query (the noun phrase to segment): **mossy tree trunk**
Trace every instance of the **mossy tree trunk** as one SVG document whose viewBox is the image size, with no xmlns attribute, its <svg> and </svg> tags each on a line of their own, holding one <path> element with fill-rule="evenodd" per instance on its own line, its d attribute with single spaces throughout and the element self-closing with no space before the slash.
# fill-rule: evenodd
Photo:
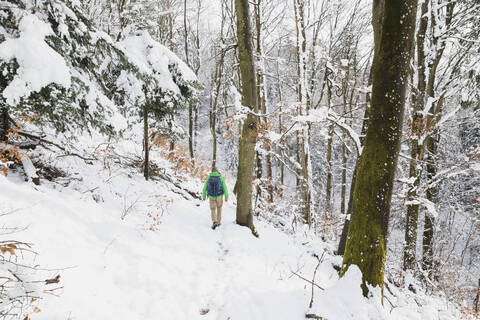
<svg viewBox="0 0 480 320">
<path fill-rule="evenodd" d="M 353 197 L 355 186 L 357 172 L 359 161 L 358 157 L 352 175 L 347 210 L 347 214 L 342 231 L 337 252 L 338 255 L 344 255 L 348 231 L 353 213 L 352 206 L 353 208 Z M 382 30 L 382 25 L 385 0 L 374 0 L 372 8 L 372 24 L 374 35 L 374 54 L 377 54 L 380 45 Z M 360 139 L 361 145 L 363 146 L 369 122 L 371 103 L 371 94 L 366 92 L 366 106 L 363 118 Z M 372 85 L 373 73 L 373 64 L 370 70 L 368 80 L 368 85 Z"/>
<path fill-rule="evenodd" d="M 411 123 L 411 145 L 409 169 L 409 177 L 413 182 L 408 190 L 407 199 L 408 203 L 407 208 L 405 232 L 405 243 L 403 259 L 403 270 L 416 270 L 416 251 L 419 209 L 418 196 L 418 188 L 421 176 L 421 162 L 423 155 L 423 145 L 421 142 L 421 138 L 423 130 L 423 117 L 422 112 L 424 108 L 426 84 L 425 69 L 425 37 L 429 19 L 427 13 L 429 5 L 429 0 L 425 0 L 421 6 L 420 23 L 416 38 L 417 60 L 417 87 L 413 89 L 412 100 L 413 107 Z"/>
<path fill-rule="evenodd" d="M 252 46 L 252 36 L 249 12 L 249 0 L 235 0 L 235 7 L 237 15 L 237 29 L 238 51 L 241 77 L 242 97 L 242 104 L 250 109 L 253 113 L 249 113 L 244 121 L 241 136 L 239 148 L 239 160 L 236 187 L 237 202 L 236 215 L 236 222 L 240 225 L 247 226 L 254 231 L 252 208 L 252 185 L 255 154 L 255 146 L 258 134 L 258 127 L 257 129 L 258 118 L 256 114 L 258 111 L 257 100 L 256 74 Z"/>
<path fill-rule="evenodd" d="M 347 210 L 347 214 L 342 231 L 340 239 L 338 248 L 336 254 L 338 255 L 342 255 L 344 254 L 349 225 L 352 215 L 353 196 L 354 192 L 356 177 L 357 170 L 358 166 L 358 159 L 357 159 L 352 175 Z M 366 107 L 363 118 L 360 140 L 362 147 L 364 142 L 364 137 L 366 133 L 368 125 L 368 121 L 370 113 L 370 106 L 371 98 L 369 92 L 366 95 Z M 371 85 L 371 72 L 370 72 L 368 84 Z"/>
<path fill-rule="evenodd" d="M 401 136 L 408 72 L 414 40 L 417 0 L 396 1 L 386 0 L 384 6 L 380 40 L 374 54 L 372 69 L 372 97 L 370 115 L 362 154 L 359 159 L 355 182 L 352 209 L 352 218 L 349 227 L 342 269 L 342 275 L 347 271 L 350 265 L 354 264 L 358 266 L 362 272 L 363 278 L 362 289 L 365 296 L 368 292 L 367 283 L 373 286 L 380 286 L 383 290 L 387 234 L 390 211 L 390 205 Z"/>
</svg>

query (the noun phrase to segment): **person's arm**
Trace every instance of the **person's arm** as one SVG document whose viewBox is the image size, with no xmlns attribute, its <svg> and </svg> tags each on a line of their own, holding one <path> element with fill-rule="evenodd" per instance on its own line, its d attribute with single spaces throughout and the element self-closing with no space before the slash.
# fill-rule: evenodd
<svg viewBox="0 0 480 320">
<path fill-rule="evenodd" d="M 207 178 L 204 184 L 203 190 L 202 193 L 202 199 L 205 200 L 206 198 L 207 189 L 208 185 L 208 178 Z"/>
<path fill-rule="evenodd" d="M 224 193 L 225 199 L 225 201 L 228 201 L 228 190 L 224 179 L 222 175 L 221 178 L 221 182 Z"/>
</svg>

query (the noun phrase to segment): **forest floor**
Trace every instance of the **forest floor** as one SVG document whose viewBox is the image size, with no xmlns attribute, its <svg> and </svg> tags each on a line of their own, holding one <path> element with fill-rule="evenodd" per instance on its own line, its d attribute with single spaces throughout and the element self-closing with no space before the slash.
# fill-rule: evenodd
<svg viewBox="0 0 480 320">
<path fill-rule="evenodd" d="M 139 172 L 131 168 L 110 166 L 106 168 L 104 163 L 87 164 L 82 160 L 70 157 L 50 162 L 68 173 L 68 177 L 58 177 L 55 182 L 43 181 L 41 186 L 26 183 L 20 173 L 12 172 L 8 177 L 0 176 L 0 213 L 10 213 L 2 217 L 2 226 L 25 228 L 15 233 L 2 236 L 2 240 L 13 239 L 31 243 L 33 249 L 39 255 L 16 257 L 23 263 L 40 266 L 37 272 L 47 279 L 59 274 L 61 278 L 56 294 L 35 302 L 39 311 L 31 319 L 63 320 L 68 319 L 143 319 L 218 319 L 226 320 L 305 319 L 305 313 L 314 313 L 330 320 L 357 319 L 459 320 L 460 315 L 454 307 L 442 299 L 420 294 L 414 295 L 391 284 L 393 292 L 385 295 L 388 299 L 382 308 L 379 290 L 372 290 L 373 296 L 369 299 L 363 298 L 359 284 L 361 277 L 359 270 L 354 267 L 340 280 L 333 266 L 341 264 L 341 258 L 331 254 L 334 248 L 306 230 L 301 230 L 295 235 L 285 233 L 264 221 L 255 221 L 260 238 L 255 238 L 248 229 L 235 224 L 235 198 L 225 204 L 222 225 L 216 230 L 212 230 L 208 202 L 185 198 L 172 190 L 171 185 L 157 181 L 145 181 Z M 314 286 L 313 307 L 309 308 L 312 292 L 311 280 L 318 265 L 314 283 L 326 290 Z M 184 185 L 192 189 L 201 189 L 201 181 L 190 181 Z"/>
</svg>

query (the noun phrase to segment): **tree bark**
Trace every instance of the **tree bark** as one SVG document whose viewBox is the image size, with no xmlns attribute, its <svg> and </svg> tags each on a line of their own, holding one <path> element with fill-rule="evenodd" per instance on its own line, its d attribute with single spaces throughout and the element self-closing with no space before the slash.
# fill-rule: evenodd
<svg viewBox="0 0 480 320">
<path fill-rule="evenodd" d="M 366 283 L 383 288 L 386 250 L 386 242 L 395 171 L 398 157 L 402 127 L 408 72 L 414 40 L 417 0 L 396 1 L 386 0 L 384 6 L 380 40 L 378 48 L 375 52 L 372 67 L 373 84 L 372 93 L 372 101 L 364 148 L 359 160 L 355 184 L 352 209 L 353 213 L 348 232 L 345 252 L 341 274 L 345 274 L 351 264 L 356 264 L 362 272 L 362 289 L 365 296 L 369 293 Z"/>
<path fill-rule="evenodd" d="M 332 199 L 331 201 L 332 191 L 332 182 L 333 178 L 332 171 L 332 161 L 333 141 L 334 129 L 334 125 L 333 122 L 330 126 L 328 131 L 329 135 L 327 142 L 327 176 L 326 187 L 325 210 L 325 216 L 327 216 L 328 217 L 331 212 L 331 207 Z"/>
<path fill-rule="evenodd" d="M 439 130 L 437 125 L 442 113 L 443 96 L 440 96 L 437 103 L 432 103 L 431 111 L 426 120 L 427 132 L 428 135 L 425 140 L 427 181 L 431 181 L 437 172 L 437 166 L 436 161 L 438 144 L 440 137 Z M 434 226 L 435 219 L 429 212 L 425 212 L 425 216 L 422 249 L 423 249 L 422 258 L 422 266 L 423 270 L 427 271 L 430 278 L 432 276 L 433 262 Z M 429 72 L 426 92 L 428 97 L 434 98 L 435 94 L 435 85 L 437 69 L 443 56 L 445 48 L 445 42 L 435 34 L 433 36 L 433 46 L 438 49 Z M 448 30 L 452 21 L 455 2 L 452 0 L 448 0 L 446 7 L 445 25 Z M 436 185 L 429 185 L 426 194 L 427 200 L 435 203 L 438 193 Z M 432 8 L 431 13 L 432 27 L 434 30 L 437 23 L 437 8 Z"/>
<path fill-rule="evenodd" d="M 479 277 L 477 291 L 476 296 L 474 300 L 474 309 L 477 314 L 479 312 L 479 308 L 480 292 L 480 279 Z"/>
<path fill-rule="evenodd" d="M 348 231 L 352 214 L 353 197 L 355 185 L 357 171 L 358 165 L 358 159 L 357 159 L 352 175 L 351 183 L 350 187 L 348 204 L 347 209 L 347 214 L 342 231 L 340 239 L 338 248 L 336 254 L 339 255 L 344 255 L 345 248 Z M 368 120 L 370 116 L 370 105 L 371 99 L 370 94 L 366 93 L 366 107 L 363 118 L 360 140 L 362 147 L 364 142 L 364 137 L 366 133 L 368 126 Z M 372 73 L 370 71 L 369 79 L 368 83 L 371 84 L 372 77 Z"/>
<path fill-rule="evenodd" d="M 306 73 L 306 38 L 304 6 L 303 0 L 294 0 L 294 10 L 295 18 L 296 38 L 297 72 L 298 82 L 297 86 L 298 104 L 298 115 L 309 115 L 310 102 L 308 99 Z M 300 179 L 297 179 L 297 185 L 299 185 L 303 204 L 303 219 L 306 224 L 311 225 L 312 217 L 312 201 L 310 183 L 311 168 L 310 147 L 309 145 L 310 141 L 310 124 L 303 124 L 302 129 L 297 135 L 297 160 L 301 166 L 299 173 Z"/>
<path fill-rule="evenodd" d="M 170 51 L 174 52 L 175 46 L 175 44 L 173 38 L 173 16 L 171 11 L 172 9 L 172 5 L 171 0 L 168 0 L 167 3 L 169 11 L 168 15 L 169 35 L 168 34 L 169 40 L 169 47 Z M 173 153 L 175 149 L 175 139 L 173 135 L 171 136 L 170 142 L 169 149 L 171 153 Z M 175 116 L 173 114 L 170 117 L 172 127 L 175 120 Z"/>
<path fill-rule="evenodd" d="M 252 208 L 252 184 L 255 153 L 255 146 L 258 134 L 257 127 L 258 119 L 256 115 L 258 111 L 257 98 L 256 76 L 252 45 L 252 36 L 249 12 L 249 4 L 248 0 L 235 0 L 235 7 L 237 15 L 237 28 L 238 50 L 240 66 L 242 93 L 242 104 L 250 109 L 254 113 L 248 113 L 247 118 L 244 120 L 240 142 L 239 151 L 239 160 L 236 187 L 237 195 L 236 222 L 240 225 L 249 227 L 254 232 Z"/>
<path fill-rule="evenodd" d="M 262 67 L 262 52 L 261 29 L 261 0 L 257 0 L 257 1 L 254 5 L 254 13 L 255 27 L 256 35 L 255 33 L 256 54 L 257 66 L 256 64 L 257 93 L 257 97 L 258 109 L 262 115 L 266 115 L 266 103 L 264 87 L 264 71 Z M 258 181 L 256 193 L 256 198 L 260 198 L 261 194 L 262 185 L 261 181 L 263 174 L 263 164 L 262 157 L 260 152 L 256 152 L 256 177 Z M 265 118 L 259 119 L 259 123 L 263 122 L 263 124 L 267 122 Z"/>
<path fill-rule="evenodd" d="M 342 150 L 341 148 L 342 156 L 342 166 L 341 170 L 342 174 L 341 195 L 341 206 L 340 210 L 341 214 L 345 214 L 346 191 L 346 187 L 347 169 L 346 171 L 347 164 L 347 160 L 345 142 L 345 134 L 342 134 Z"/>
<path fill-rule="evenodd" d="M 216 134 L 217 116 L 218 96 L 219 96 L 222 83 L 225 52 L 224 48 L 220 48 L 220 56 L 219 60 L 216 65 L 214 77 L 214 85 L 216 84 L 215 90 L 213 93 L 214 97 L 211 97 L 210 123 L 210 129 L 212 136 L 212 166 L 216 166 L 217 154 L 217 139 Z M 223 27 L 221 36 L 223 40 L 223 38 Z"/>
<path fill-rule="evenodd" d="M 149 137 L 148 116 L 148 107 L 145 105 L 143 108 L 144 131 L 144 176 L 146 180 L 149 180 L 149 174 L 150 176 L 149 169 Z"/>
<path fill-rule="evenodd" d="M 189 149 L 189 153 L 192 165 L 195 166 L 194 149 L 194 106 L 192 102 L 189 102 L 188 107 L 188 120 L 189 138 L 188 143 Z M 187 0 L 184 0 L 183 16 L 184 32 L 184 43 L 185 57 L 187 65 L 191 68 L 192 67 L 190 63 L 189 57 L 188 36 L 187 13 Z"/>
<path fill-rule="evenodd" d="M 189 129 L 189 138 L 188 142 L 189 146 L 189 153 L 192 165 L 195 166 L 194 145 L 194 107 L 192 102 L 189 102 L 188 111 L 188 115 L 189 121 L 188 125 Z"/>
<path fill-rule="evenodd" d="M 8 110 L 6 107 L 0 107 L 0 142 L 7 142 L 8 138 L 7 136 L 8 132 L 9 127 L 10 129 Z"/>
<path fill-rule="evenodd" d="M 352 209 L 353 203 L 353 196 L 359 159 L 357 159 L 352 176 L 347 211 L 347 215 L 344 223 L 337 253 L 339 255 L 344 255 L 345 248 L 348 230 L 353 213 Z M 380 46 L 380 39 L 382 27 L 384 4 L 385 0 L 373 0 L 372 17 L 372 23 L 374 35 L 374 53 L 377 53 Z M 370 116 L 371 100 L 371 96 L 368 92 L 366 95 L 366 108 L 364 114 L 360 139 L 362 146 L 364 142 L 368 126 L 368 121 Z M 369 74 L 368 84 L 372 85 L 373 65 Z"/>
<path fill-rule="evenodd" d="M 423 130 L 423 118 L 422 113 L 425 101 L 426 80 L 425 73 L 425 53 L 424 48 L 425 40 L 425 36 L 429 19 L 427 13 L 429 5 L 429 0 L 425 0 L 422 4 L 421 9 L 419 29 L 416 36 L 417 48 L 417 87 L 413 90 L 412 99 L 413 106 L 411 124 L 411 146 L 409 170 L 409 177 L 413 182 L 408 191 L 407 199 L 408 203 L 407 207 L 405 233 L 405 243 L 403 259 L 403 270 L 416 270 L 416 250 L 419 208 L 417 190 L 420 182 L 421 174 L 421 166 L 420 162 L 423 154 L 423 144 L 420 143 Z"/>
</svg>

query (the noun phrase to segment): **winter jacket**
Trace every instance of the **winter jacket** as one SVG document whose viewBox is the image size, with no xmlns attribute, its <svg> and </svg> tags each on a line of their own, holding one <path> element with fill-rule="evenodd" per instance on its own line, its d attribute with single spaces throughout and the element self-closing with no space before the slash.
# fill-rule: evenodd
<svg viewBox="0 0 480 320">
<path fill-rule="evenodd" d="M 204 185 L 202 195 L 202 199 L 205 199 L 206 197 L 208 185 L 208 182 L 209 178 L 213 176 L 220 177 L 221 181 L 221 184 L 224 194 L 219 196 L 212 196 L 208 195 L 209 199 L 217 199 L 222 197 L 225 196 L 225 200 L 228 200 L 228 190 L 225 183 L 224 179 L 219 172 L 212 172 L 206 180 Z"/>
</svg>

